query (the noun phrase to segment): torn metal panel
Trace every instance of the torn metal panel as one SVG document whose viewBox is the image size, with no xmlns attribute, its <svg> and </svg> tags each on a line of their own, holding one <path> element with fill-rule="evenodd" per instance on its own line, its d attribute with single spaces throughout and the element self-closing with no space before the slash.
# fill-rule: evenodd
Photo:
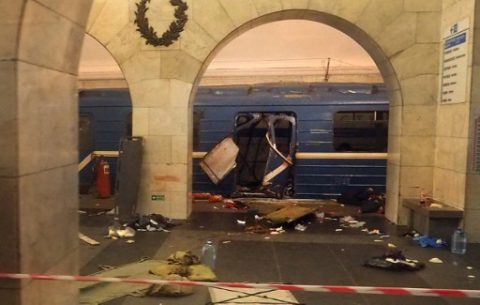
<svg viewBox="0 0 480 305">
<path fill-rule="evenodd" d="M 293 173 L 292 169 L 294 165 L 297 142 L 296 118 L 294 113 L 282 113 L 253 112 L 249 113 L 240 113 L 236 116 L 235 139 L 228 137 L 224 139 L 211 150 L 200 163 L 200 167 L 206 172 L 212 182 L 218 185 L 237 165 L 235 178 L 236 182 L 236 196 L 244 193 L 248 196 L 255 195 L 280 198 L 285 195 L 293 195 Z"/>
<path fill-rule="evenodd" d="M 285 223 L 290 223 L 316 211 L 318 208 L 314 208 L 295 206 L 289 206 L 271 213 L 265 216 L 264 218 L 269 220 L 275 225 L 279 225 Z"/>
<path fill-rule="evenodd" d="M 209 177 L 213 183 L 217 184 L 222 181 L 224 177 L 234 169 L 236 165 L 236 160 L 239 150 L 239 148 L 233 140 L 232 137 L 227 137 L 219 143 L 209 152 L 207 154 L 200 163 L 201 167 Z"/>
</svg>

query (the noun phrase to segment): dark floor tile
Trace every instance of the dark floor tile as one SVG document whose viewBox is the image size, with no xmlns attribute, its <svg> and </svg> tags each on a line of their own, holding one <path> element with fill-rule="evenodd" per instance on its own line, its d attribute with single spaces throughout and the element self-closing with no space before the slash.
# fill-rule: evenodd
<svg viewBox="0 0 480 305">
<path fill-rule="evenodd" d="M 80 274 L 90 274 L 99 271 L 99 266 L 103 265 L 118 266 L 139 261 L 141 258 L 148 257 L 152 257 L 168 236 L 160 232 L 137 232 L 136 236 L 134 237 L 135 243 L 129 244 L 123 239 L 119 239 L 114 241 L 108 240 L 108 245 L 103 248 L 86 262 L 82 262 L 80 270 Z M 82 246 L 80 249 L 80 256 L 86 256 L 85 253 L 92 250 L 91 246 Z"/>
<path fill-rule="evenodd" d="M 222 281 L 255 282 L 281 282 L 277 263 L 274 258 L 272 246 L 270 242 L 235 241 L 227 244 L 221 244 L 218 249 L 216 271 L 217 275 Z"/>
<path fill-rule="evenodd" d="M 306 243 L 302 244 L 288 243 L 273 243 L 277 264 L 281 273 L 282 281 L 301 284 L 316 284 L 320 283 L 326 285 L 330 285 L 353 284 L 349 276 L 347 271 L 342 268 L 337 262 L 328 244 L 310 244 Z"/>
</svg>

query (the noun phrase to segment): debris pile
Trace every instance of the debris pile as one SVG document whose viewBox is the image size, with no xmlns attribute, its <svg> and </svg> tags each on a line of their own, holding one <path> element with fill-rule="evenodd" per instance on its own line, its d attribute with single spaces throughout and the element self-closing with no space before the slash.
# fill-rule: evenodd
<svg viewBox="0 0 480 305">
<path fill-rule="evenodd" d="M 286 232 L 286 229 L 292 229 L 303 232 L 306 231 L 308 226 L 316 216 L 315 215 L 316 208 L 308 208 L 295 205 L 291 205 L 263 216 L 254 215 L 255 224 L 250 226 L 246 226 L 245 231 L 249 233 L 263 234 L 278 235 Z M 237 220 L 238 224 L 246 225 L 246 222 L 241 220 Z"/>
<path fill-rule="evenodd" d="M 364 266 L 369 267 L 395 271 L 417 271 L 422 269 L 425 267 L 424 263 L 417 260 L 407 258 L 403 255 L 401 251 L 392 249 L 385 254 L 381 256 L 373 257 L 368 260 L 364 264 Z"/>
<path fill-rule="evenodd" d="M 447 242 L 440 238 L 437 238 L 425 235 L 421 235 L 414 238 L 414 239 L 420 246 L 424 248 L 428 247 L 435 248 L 443 248 L 447 247 Z"/>
<path fill-rule="evenodd" d="M 373 188 L 369 187 L 369 188 L 353 191 L 345 192 L 341 194 L 337 201 L 343 204 L 358 206 L 360 213 L 377 213 L 384 214 L 385 198 L 385 194 L 375 191 Z"/>
<path fill-rule="evenodd" d="M 95 274 L 96 276 L 130 278 L 136 278 L 159 279 L 175 281 L 216 281 L 216 275 L 209 267 L 201 264 L 197 256 L 188 251 L 179 251 L 169 256 L 167 260 L 151 260 L 149 259 L 109 269 Z M 145 284 L 88 282 L 86 283 L 80 283 L 80 295 L 79 293 L 80 304 L 89 305 L 95 305 L 104 303 L 114 299 L 130 295 L 138 297 L 149 296 L 155 297 L 159 296 L 180 297 L 190 295 L 194 293 L 194 287 L 174 284 L 157 285 Z"/>
<path fill-rule="evenodd" d="M 164 216 L 160 214 L 150 214 L 141 216 L 137 215 L 136 219 L 133 220 L 128 226 L 133 228 L 138 231 L 146 231 L 151 232 L 158 231 L 169 232 L 168 228 L 169 229 L 175 226 L 175 223 L 171 219 Z"/>
</svg>

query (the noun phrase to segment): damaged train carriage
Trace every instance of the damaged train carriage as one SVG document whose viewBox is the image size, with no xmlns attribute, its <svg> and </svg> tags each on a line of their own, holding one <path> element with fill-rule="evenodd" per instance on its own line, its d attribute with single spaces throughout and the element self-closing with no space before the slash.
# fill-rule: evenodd
<svg viewBox="0 0 480 305">
<path fill-rule="evenodd" d="M 381 192 L 385 192 L 386 176 L 386 161 L 384 157 L 372 159 L 371 152 L 386 152 L 388 135 L 388 101 L 384 89 L 378 85 L 348 84 L 302 84 L 296 85 L 278 85 L 203 87 L 198 90 L 194 106 L 194 157 L 194 192 L 207 192 L 236 197 L 252 196 L 257 197 L 337 198 L 343 193 L 372 187 Z M 339 155 L 346 152 L 356 152 L 344 158 Z"/>
</svg>

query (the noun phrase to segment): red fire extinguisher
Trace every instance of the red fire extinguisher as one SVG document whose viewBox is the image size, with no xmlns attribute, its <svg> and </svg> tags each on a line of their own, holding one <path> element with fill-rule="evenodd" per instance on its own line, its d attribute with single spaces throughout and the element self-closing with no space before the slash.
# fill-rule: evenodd
<svg viewBox="0 0 480 305">
<path fill-rule="evenodd" d="M 111 197 L 111 193 L 110 170 L 110 166 L 108 162 L 102 158 L 97 163 L 95 167 L 96 184 L 96 188 L 97 192 L 99 198 L 107 198 Z"/>
</svg>

